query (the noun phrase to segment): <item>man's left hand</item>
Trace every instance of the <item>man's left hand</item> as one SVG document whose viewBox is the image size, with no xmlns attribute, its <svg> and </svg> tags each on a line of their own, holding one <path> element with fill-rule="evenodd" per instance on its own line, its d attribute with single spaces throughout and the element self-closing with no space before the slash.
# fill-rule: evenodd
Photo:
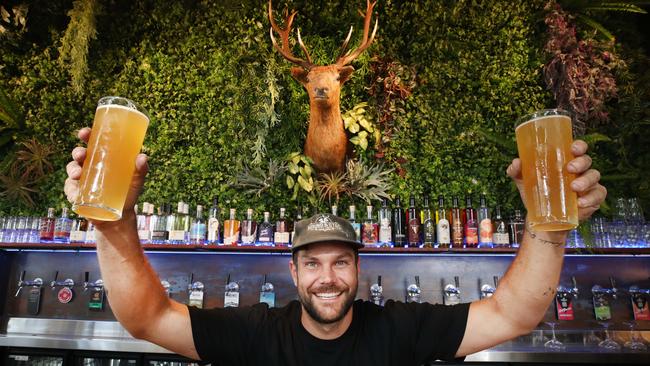
<svg viewBox="0 0 650 366">
<path fill-rule="evenodd" d="M 567 170 L 571 173 L 577 174 L 570 187 L 578 194 L 578 215 L 580 221 L 587 219 L 596 211 L 599 209 L 601 203 L 604 202 L 607 192 L 606 188 L 599 183 L 600 177 L 600 171 L 590 168 L 593 160 L 586 154 L 588 147 L 587 143 L 581 140 L 575 140 L 571 146 L 572 152 L 575 158 L 568 163 Z M 515 158 L 507 169 L 507 173 L 513 180 L 519 190 L 523 202 L 525 202 L 521 169 L 521 159 Z"/>
</svg>

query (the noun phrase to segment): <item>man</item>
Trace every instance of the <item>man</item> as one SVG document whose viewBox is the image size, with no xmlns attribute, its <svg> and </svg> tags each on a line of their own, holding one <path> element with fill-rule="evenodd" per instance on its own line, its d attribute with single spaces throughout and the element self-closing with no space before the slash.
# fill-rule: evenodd
<svg viewBox="0 0 650 366">
<path fill-rule="evenodd" d="M 290 269 L 300 299 L 282 308 L 269 309 L 263 304 L 240 308 L 201 310 L 178 303 L 167 297 L 153 269 L 148 262 L 139 243 L 134 210 L 148 168 L 145 154 L 136 158 L 136 170 L 125 205 L 123 218 L 115 222 L 96 222 L 98 259 L 112 309 L 117 319 L 134 337 L 147 340 L 187 357 L 222 364 L 270 364 L 274 365 L 337 364 L 403 364 L 418 365 L 438 359 L 450 360 L 488 348 L 533 330 L 542 318 L 555 293 L 562 265 L 566 232 L 526 232 L 517 255 L 491 298 L 455 306 L 412 304 L 390 301 L 383 308 L 364 301 L 355 301 L 359 274 L 358 243 L 352 239 L 352 229 L 346 221 L 331 215 L 317 215 L 298 224 Z M 579 218 L 583 220 L 589 217 L 605 199 L 606 191 L 599 183 L 600 173 L 592 169 L 586 143 L 576 140 L 571 147 L 575 158 L 567 165 L 576 176 L 571 188 L 578 193 Z M 78 182 L 86 150 L 78 146 L 72 151 L 73 161 L 68 164 L 65 191 L 71 203 L 78 194 Z M 506 171 L 522 193 L 520 160 L 516 158 Z M 85 127 L 78 136 L 87 142 L 91 130 Z"/>
</svg>

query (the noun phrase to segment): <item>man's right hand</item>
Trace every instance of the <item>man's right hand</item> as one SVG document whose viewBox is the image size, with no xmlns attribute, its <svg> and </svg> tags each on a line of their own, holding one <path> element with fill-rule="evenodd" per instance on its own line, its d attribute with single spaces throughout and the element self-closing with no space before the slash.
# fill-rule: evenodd
<svg viewBox="0 0 650 366">
<path fill-rule="evenodd" d="M 134 207 L 142 190 L 145 178 L 148 171 L 148 157 L 144 154 L 137 154 L 135 165 L 135 171 L 131 182 L 129 191 L 124 205 L 122 219 L 115 222 L 111 222 L 94 220 L 89 220 L 99 229 L 111 225 L 119 224 L 121 222 L 134 218 Z M 82 168 L 86 155 L 86 148 L 82 147 L 76 147 L 72 152 L 72 156 L 73 160 L 66 166 L 68 177 L 65 182 L 64 191 L 69 202 L 73 204 L 77 198 L 79 191 L 79 180 L 81 176 Z M 87 127 L 78 131 L 78 137 L 86 144 L 90 137 L 91 129 Z"/>
</svg>

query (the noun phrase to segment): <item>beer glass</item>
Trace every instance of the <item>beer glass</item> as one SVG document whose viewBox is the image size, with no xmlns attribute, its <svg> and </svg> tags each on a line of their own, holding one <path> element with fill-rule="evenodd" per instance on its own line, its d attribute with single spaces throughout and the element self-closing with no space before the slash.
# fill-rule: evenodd
<svg viewBox="0 0 650 366">
<path fill-rule="evenodd" d="M 577 194 L 570 188 L 575 175 L 567 171 L 567 163 L 574 158 L 571 152 L 572 136 L 572 125 L 571 118 L 568 112 L 557 109 L 548 109 L 535 112 L 520 119 L 517 123 L 515 131 L 519 155 L 521 159 L 525 202 L 528 213 L 528 222 L 532 230 L 543 231 L 559 231 L 575 229 L 578 225 Z"/>
<path fill-rule="evenodd" d="M 98 103 L 79 184 L 80 192 L 73 206 L 74 211 L 81 216 L 91 219 L 106 221 L 114 221 L 121 219 L 123 208 L 135 168 L 135 159 L 141 149 L 149 121 L 148 113 L 140 106 L 128 99 L 114 96 L 100 98 Z"/>
</svg>

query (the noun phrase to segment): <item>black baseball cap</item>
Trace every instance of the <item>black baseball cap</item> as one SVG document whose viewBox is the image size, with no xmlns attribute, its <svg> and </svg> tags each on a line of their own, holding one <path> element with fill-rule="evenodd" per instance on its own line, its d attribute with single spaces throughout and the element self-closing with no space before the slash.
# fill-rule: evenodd
<svg viewBox="0 0 650 366">
<path fill-rule="evenodd" d="M 358 249 L 364 246 L 357 238 L 356 233 L 350 222 L 340 217 L 327 213 L 321 213 L 300 221 L 295 224 L 293 241 L 292 246 L 292 252 L 310 244 L 325 242 L 338 242 L 350 244 L 354 248 Z"/>
</svg>

